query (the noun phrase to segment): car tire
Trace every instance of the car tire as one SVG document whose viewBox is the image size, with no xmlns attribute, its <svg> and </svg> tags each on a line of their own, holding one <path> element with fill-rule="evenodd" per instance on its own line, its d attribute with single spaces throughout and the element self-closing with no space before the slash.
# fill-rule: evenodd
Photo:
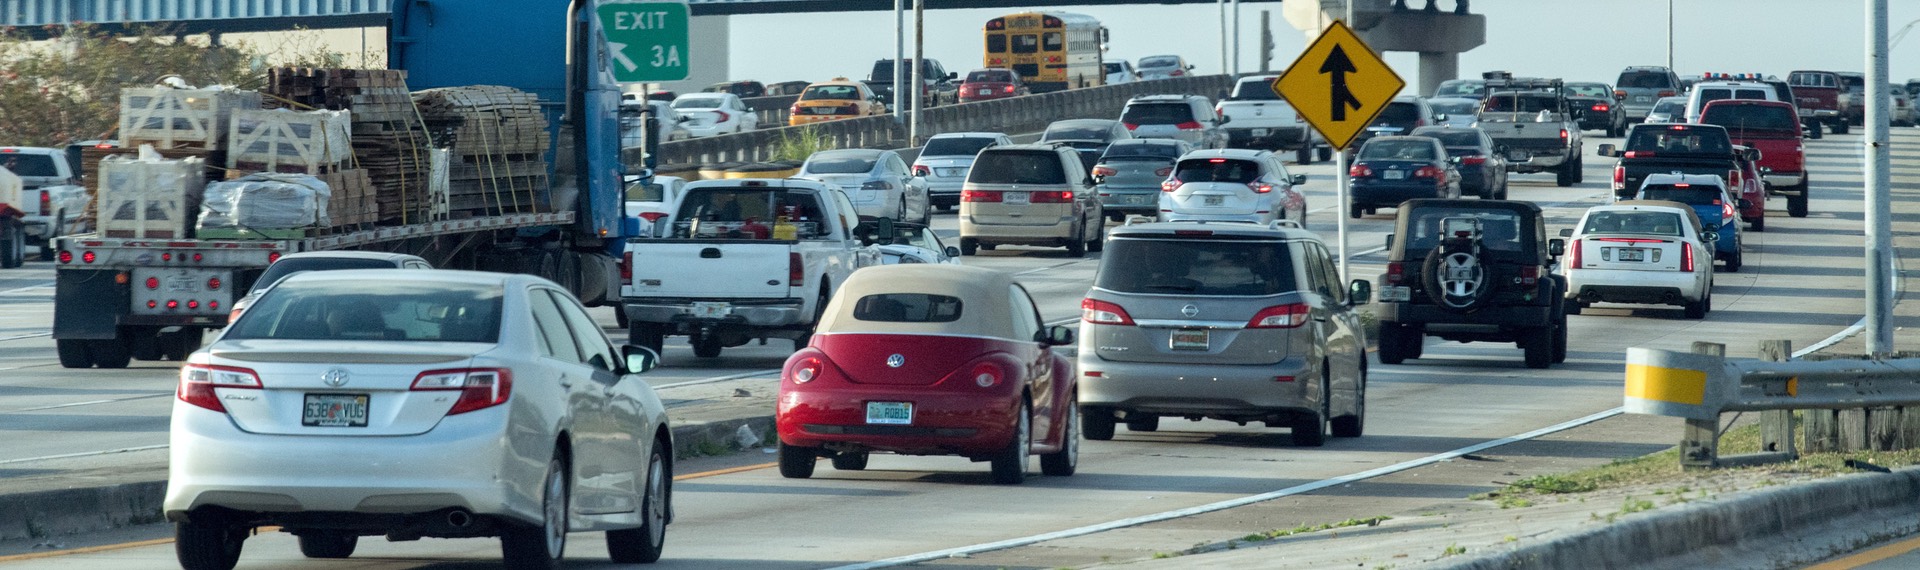
<svg viewBox="0 0 1920 570">
<path fill-rule="evenodd" d="M 1845 135 L 1849 133 L 1850 127 L 1849 123 L 1844 120 L 1831 123 L 1831 127 L 1833 134 Z"/>
<path fill-rule="evenodd" d="M 40 248 L 39 261 L 56 261 L 56 252 L 54 246 L 54 239 L 65 234 L 66 226 L 65 214 L 64 211 L 56 216 L 54 224 L 47 237 L 42 243 Z"/>
<path fill-rule="evenodd" d="M 1111 440 L 1115 434 L 1117 422 L 1114 416 L 1113 410 L 1099 407 L 1084 407 L 1079 411 L 1081 422 L 1081 430 L 1087 440 L 1102 441 Z"/>
<path fill-rule="evenodd" d="M 628 329 L 631 324 L 624 310 L 623 306 L 615 305 L 615 319 L 617 327 L 623 329 Z"/>
<path fill-rule="evenodd" d="M 979 249 L 987 251 L 993 251 L 997 249 L 997 244 L 989 243 L 979 243 Z"/>
<path fill-rule="evenodd" d="M 1301 148 L 1296 150 L 1296 162 L 1300 165 L 1306 165 L 1311 164 L 1312 152 L 1310 148 L 1304 146 Z"/>
<path fill-rule="evenodd" d="M 1553 326 L 1552 351 L 1552 363 L 1562 363 L 1566 360 L 1568 353 L 1569 331 L 1563 314 Z"/>
<path fill-rule="evenodd" d="M 1320 147 L 1316 149 L 1316 157 L 1318 161 L 1323 162 L 1331 160 L 1332 155 L 1332 151 L 1331 147 Z"/>
<path fill-rule="evenodd" d="M 1081 229 L 1074 232 L 1074 236 L 1067 238 L 1066 249 L 1066 256 L 1072 258 L 1084 258 L 1087 251 L 1087 242 L 1083 240 L 1085 230 Z"/>
<path fill-rule="evenodd" d="M 1406 338 L 1407 328 L 1400 324 L 1382 322 L 1379 327 L 1377 343 L 1377 357 L 1382 364 L 1395 365 L 1401 364 L 1410 357 L 1409 352 L 1406 348 L 1410 340 Z"/>
<path fill-rule="evenodd" d="M 1134 413 L 1130 413 L 1125 423 L 1129 431 L 1134 432 L 1155 432 L 1158 430 L 1160 417 L 1156 415 Z"/>
<path fill-rule="evenodd" d="M 1055 453 L 1043 454 L 1040 458 L 1042 473 L 1047 476 L 1070 476 L 1076 473 L 1079 448 L 1078 418 L 1079 414 L 1078 405 L 1072 402 L 1077 398 L 1068 398 L 1066 405 L 1067 409 L 1062 426 L 1061 449 Z"/>
<path fill-rule="evenodd" d="M 1695 320 L 1705 319 L 1711 299 L 1703 295 L 1700 300 L 1688 302 L 1683 305 L 1685 318 Z"/>
<path fill-rule="evenodd" d="M 358 536 L 337 530 L 325 530 L 323 531 L 309 531 L 297 535 L 300 551 L 306 558 L 329 559 L 340 559 L 349 558 L 357 547 Z"/>
<path fill-rule="evenodd" d="M 1538 327 L 1523 331 L 1517 343 L 1523 352 L 1526 367 L 1534 369 L 1545 369 L 1549 367 L 1552 361 L 1552 341 L 1553 327 L 1551 325 L 1544 327 Z"/>
<path fill-rule="evenodd" d="M 1787 196 L 1787 211 L 1790 217 L 1799 218 L 1808 217 L 1809 184 L 1804 179 L 1797 187 L 1798 193 Z"/>
<path fill-rule="evenodd" d="M 719 339 L 708 336 L 695 336 L 689 341 L 696 357 L 705 359 L 716 358 L 721 354 L 723 347 Z"/>
<path fill-rule="evenodd" d="M 1566 303 L 1566 315 L 1581 315 L 1585 309 L 1591 305 L 1586 302 L 1574 300 L 1568 300 Z"/>
<path fill-rule="evenodd" d="M 1807 129 L 1807 139 L 1820 140 L 1823 136 L 1823 130 L 1819 125 L 1815 124 L 1811 128 Z"/>
<path fill-rule="evenodd" d="M 1016 429 L 1008 445 L 990 459 L 991 478 L 995 484 L 1008 485 L 1024 483 L 1030 450 L 1031 426 L 1031 405 L 1023 400 L 1016 415 Z"/>
<path fill-rule="evenodd" d="M 818 457 L 816 448 L 789 445 L 781 441 L 778 446 L 778 456 L 779 472 L 784 478 L 795 479 L 806 479 L 813 476 Z"/>
<path fill-rule="evenodd" d="M 1324 411 L 1327 407 L 1323 400 L 1321 407 L 1323 411 L 1310 414 L 1296 418 L 1291 429 L 1292 444 L 1297 447 L 1324 447 L 1327 437 L 1327 416 Z"/>
<path fill-rule="evenodd" d="M 24 259 L 25 236 L 23 227 L 17 223 L 0 223 L 0 268 L 17 268 L 23 265 Z"/>
<path fill-rule="evenodd" d="M 978 244 L 974 238 L 962 238 L 960 241 L 960 249 L 962 256 L 973 256 L 977 254 Z"/>
<path fill-rule="evenodd" d="M 1556 186 L 1563 187 L 1569 187 L 1576 183 L 1576 179 L 1574 169 L 1574 163 L 1568 162 L 1561 165 L 1556 171 Z"/>
<path fill-rule="evenodd" d="M 1765 218 L 1764 213 L 1759 217 L 1754 218 L 1750 223 L 1750 230 L 1757 232 L 1765 232 Z"/>
<path fill-rule="evenodd" d="M 231 526 L 214 516 L 199 516 L 189 521 L 176 523 L 175 551 L 177 560 L 184 570 L 230 570 L 236 566 L 250 529 Z"/>
<path fill-rule="evenodd" d="M 1361 219 L 1365 214 L 1365 208 L 1359 205 L 1350 205 L 1348 214 L 1351 219 Z"/>
<path fill-rule="evenodd" d="M 1725 262 L 1725 270 L 1730 273 L 1738 273 L 1743 265 L 1743 252 L 1739 250 L 1736 241 L 1736 250 Z"/>
<path fill-rule="evenodd" d="M 1366 384 L 1366 368 L 1363 364 L 1359 370 L 1360 375 L 1359 386 L 1356 396 L 1356 410 L 1354 414 L 1334 417 L 1331 421 L 1332 437 L 1347 438 L 1361 437 L 1364 432 Z"/>
<path fill-rule="evenodd" d="M 666 335 L 666 329 L 664 325 L 653 323 L 638 322 L 629 324 L 629 343 L 638 346 L 653 350 L 657 354 L 662 354 L 664 339 Z"/>
<path fill-rule="evenodd" d="M 88 350 L 95 365 L 103 369 L 119 369 L 126 368 L 132 359 L 132 354 L 128 343 L 119 337 L 115 339 L 90 340 Z"/>
<path fill-rule="evenodd" d="M 184 328 L 176 332 L 163 334 L 160 338 L 164 356 L 169 360 L 177 362 L 184 362 L 190 355 L 201 347 L 203 342 L 203 330 L 196 328 Z"/>
<path fill-rule="evenodd" d="M 1573 166 L 1573 176 L 1575 184 L 1584 183 L 1584 158 L 1576 150 L 1576 154 Z"/>
<path fill-rule="evenodd" d="M 870 456 L 868 452 L 860 452 L 842 451 L 834 454 L 831 459 L 831 464 L 836 470 L 851 471 L 860 471 L 866 469 Z"/>
<path fill-rule="evenodd" d="M 570 509 L 570 477 L 565 456 L 562 451 L 550 460 L 542 485 L 541 508 L 541 520 L 538 524 L 509 523 L 501 530 L 500 539 L 504 566 L 516 569 L 549 570 L 559 568 L 562 564 L 566 542 Z"/>
<path fill-rule="evenodd" d="M 127 350 L 132 360 L 143 361 L 155 361 L 162 360 L 166 351 L 165 336 L 152 332 L 153 329 L 139 328 L 129 335 Z"/>
<path fill-rule="evenodd" d="M 660 445 L 656 444 L 650 456 L 647 469 L 646 490 L 641 503 L 642 526 L 637 528 L 606 531 L 605 536 L 610 559 L 616 563 L 652 563 L 658 561 L 662 555 L 666 536 L 666 527 L 671 515 L 671 468 Z"/>
<path fill-rule="evenodd" d="M 1107 237 L 1107 230 L 1104 222 L 1098 223 L 1099 227 L 1095 239 L 1087 243 L 1087 251 L 1092 252 L 1102 252 L 1104 249 L 1104 243 Z"/>
<path fill-rule="evenodd" d="M 76 369 L 90 368 L 95 364 L 88 349 L 91 341 L 80 339 L 57 339 L 56 346 L 59 362 L 63 368 Z"/>
</svg>

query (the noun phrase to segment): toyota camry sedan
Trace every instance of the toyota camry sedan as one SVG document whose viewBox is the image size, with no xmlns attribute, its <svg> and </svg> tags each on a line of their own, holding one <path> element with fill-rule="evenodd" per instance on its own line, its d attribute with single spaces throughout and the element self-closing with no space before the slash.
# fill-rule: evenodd
<svg viewBox="0 0 1920 570">
<path fill-rule="evenodd" d="M 1016 485 L 1025 479 L 1030 455 L 1039 454 L 1044 475 L 1069 476 L 1076 471 L 1078 446 L 1075 364 L 1053 348 L 1074 343 L 1071 329 L 1045 326 L 1030 295 L 1006 273 L 952 265 L 910 264 L 870 267 L 854 272 L 830 301 L 809 346 L 790 356 L 783 369 L 776 411 L 780 473 L 787 478 L 811 478 L 818 458 L 829 458 L 836 469 L 856 471 L 866 468 L 871 452 L 910 455 L 956 455 L 990 463 L 993 482 Z"/>
<path fill-rule="evenodd" d="M 557 568 L 570 532 L 604 531 L 609 554 L 615 562 L 652 562 L 660 557 L 671 512 L 672 445 L 667 417 L 660 399 L 637 374 L 652 368 L 658 356 L 643 347 L 615 348 L 576 299 L 550 281 L 527 275 L 474 272 L 379 269 L 305 272 L 288 277 L 269 290 L 212 344 L 190 356 L 182 368 L 171 416 L 169 477 L 163 512 L 176 525 L 177 559 L 188 570 L 233 568 L 248 537 L 270 525 L 297 537 L 302 554 L 314 558 L 347 558 L 363 535 L 390 539 L 499 537 L 503 559 L 512 568 Z"/>
</svg>

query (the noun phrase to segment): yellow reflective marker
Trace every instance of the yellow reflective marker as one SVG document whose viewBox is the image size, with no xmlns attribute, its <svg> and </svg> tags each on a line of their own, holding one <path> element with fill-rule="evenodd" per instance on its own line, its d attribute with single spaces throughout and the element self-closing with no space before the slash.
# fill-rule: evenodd
<svg viewBox="0 0 1920 570">
<path fill-rule="evenodd" d="M 1343 151 L 1364 130 L 1406 84 L 1394 71 L 1343 22 L 1335 20 L 1271 85 L 1275 93 L 1290 103 L 1297 113 L 1324 136 L 1330 146 Z"/>
<path fill-rule="evenodd" d="M 1705 371 L 1659 367 L 1632 363 L 1627 366 L 1625 382 L 1625 395 L 1630 398 L 1694 405 L 1701 405 L 1704 399 L 1707 375 Z"/>
</svg>

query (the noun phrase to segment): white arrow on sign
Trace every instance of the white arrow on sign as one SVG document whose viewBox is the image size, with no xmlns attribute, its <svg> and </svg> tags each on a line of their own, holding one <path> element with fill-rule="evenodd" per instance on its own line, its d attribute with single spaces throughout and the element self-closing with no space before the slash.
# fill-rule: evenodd
<svg viewBox="0 0 1920 570">
<path fill-rule="evenodd" d="M 639 66 L 624 53 L 626 44 L 615 42 L 608 42 L 608 46 L 612 52 L 612 56 L 629 72 L 637 70 Z"/>
</svg>

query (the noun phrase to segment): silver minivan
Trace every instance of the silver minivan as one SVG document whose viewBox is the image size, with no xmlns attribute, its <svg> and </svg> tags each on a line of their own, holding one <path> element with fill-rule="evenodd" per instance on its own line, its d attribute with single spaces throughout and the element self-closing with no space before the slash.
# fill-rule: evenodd
<svg viewBox="0 0 1920 570">
<path fill-rule="evenodd" d="M 1367 353 L 1365 335 L 1356 308 L 1371 298 L 1370 284 L 1365 279 L 1342 285 L 1327 247 L 1313 234 L 1284 223 L 1261 225 L 1237 223 L 1177 222 L 1129 225 L 1115 228 L 1091 289 L 1084 299 L 1078 358 L 1082 431 L 1089 440 L 1111 439 L 1116 423 L 1124 422 L 1131 431 L 1156 431 L 1161 417 L 1204 418 L 1291 428 L 1295 446 L 1322 446 L 1330 423 L 1335 437 L 1358 437 L 1364 428 Z"/>
<path fill-rule="evenodd" d="M 1135 138 L 1149 139 L 1156 138 L 1181 140 L 1201 149 L 1212 149 L 1226 146 L 1227 134 L 1221 126 L 1226 120 L 1216 116 L 1208 97 L 1195 95 L 1152 95 L 1131 98 L 1126 104 L 1119 119 Z"/>
<path fill-rule="evenodd" d="M 1070 257 L 1082 257 L 1088 251 L 1102 251 L 1105 234 L 1104 214 L 1091 178 L 1074 149 L 1065 145 L 1024 144 L 985 148 L 977 155 L 962 190 L 959 217 L 962 255 L 974 255 L 978 249 L 993 250 L 998 244 L 1065 247 Z"/>
</svg>

